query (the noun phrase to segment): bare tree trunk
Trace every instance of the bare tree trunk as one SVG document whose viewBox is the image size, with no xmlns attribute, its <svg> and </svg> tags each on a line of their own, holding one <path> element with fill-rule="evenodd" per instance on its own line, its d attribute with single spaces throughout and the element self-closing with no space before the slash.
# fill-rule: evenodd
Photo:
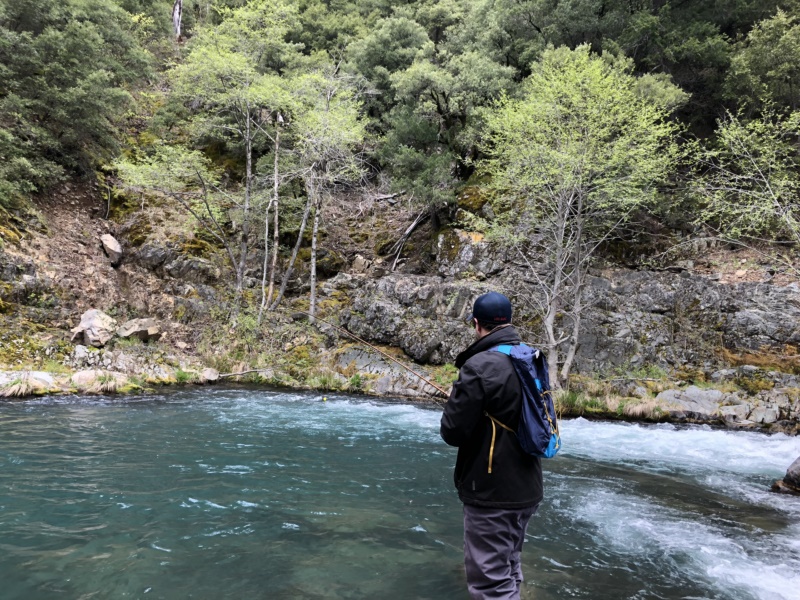
<svg viewBox="0 0 800 600">
<path fill-rule="evenodd" d="M 279 160 L 280 138 L 280 127 L 276 127 L 275 144 L 274 171 L 274 194 L 273 198 L 274 216 L 272 262 L 269 281 L 269 289 L 267 295 L 267 303 L 271 302 L 274 289 L 275 276 L 277 268 L 278 253 L 279 245 Z"/>
<path fill-rule="evenodd" d="M 172 11 L 172 16 L 173 26 L 176 37 L 177 40 L 181 40 L 181 32 L 182 10 L 182 0 L 175 0 Z"/>
<path fill-rule="evenodd" d="M 265 212 L 264 243 L 264 250 L 265 250 L 261 284 L 262 296 L 261 304 L 259 309 L 258 324 L 261 325 L 264 310 L 271 301 L 273 290 L 276 265 L 278 250 L 278 205 L 280 180 L 279 179 L 278 156 L 280 144 L 280 129 L 276 129 L 276 133 L 274 143 L 274 171 L 273 175 L 274 181 L 273 197 L 268 204 Z M 266 291 L 266 284 L 269 259 L 269 223 L 270 209 L 274 206 L 275 216 L 275 235 L 273 247 L 273 253 L 272 266 L 270 271 L 269 286 L 269 292 Z"/>
<path fill-rule="evenodd" d="M 249 218 L 252 187 L 252 127 L 249 102 L 246 106 L 245 123 L 245 143 L 246 161 L 245 192 L 244 203 L 242 207 L 242 229 L 240 243 L 239 263 L 236 272 L 236 286 L 232 310 L 232 318 L 234 326 L 237 318 L 243 291 L 244 276 L 249 246 Z"/>
<path fill-rule="evenodd" d="M 551 389 L 562 389 L 558 368 L 558 359 L 559 355 L 558 346 L 560 342 L 557 336 L 555 321 L 561 306 L 564 281 L 567 250 L 565 246 L 566 242 L 566 229 L 568 205 L 568 198 L 562 197 L 558 199 L 559 205 L 557 221 L 554 225 L 556 229 L 555 243 L 556 251 L 554 269 L 553 282 L 550 292 L 550 299 L 546 316 L 543 323 L 548 343 L 550 347 L 548 355 L 548 369 L 551 376 Z"/>
<path fill-rule="evenodd" d="M 273 199 L 267 205 L 265 212 L 264 239 L 264 258 L 262 272 L 262 280 L 261 284 L 262 298 L 257 321 L 260 326 L 263 317 L 263 313 L 268 302 L 266 291 L 266 284 L 269 259 L 269 233 L 270 211 L 273 205 Z"/>
<path fill-rule="evenodd" d="M 312 240 L 310 274 L 310 307 L 309 312 L 311 316 L 311 321 L 313 324 L 316 307 L 316 268 L 317 244 L 321 207 L 321 194 L 317 194 L 314 204 L 314 219 L 312 233 Z"/>
<path fill-rule="evenodd" d="M 573 258 L 573 290 L 572 313 L 573 321 L 568 350 L 561 369 L 560 378 L 565 384 L 568 380 L 569 375 L 578 347 L 578 341 L 583 307 L 582 302 L 582 295 L 586 264 L 583 254 L 583 238 L 584 222 L 583 193 L 578 193 L 577 208 L 574 217 L 576 224 L 576 230 L 574 242 L 575 246 Z"/>
<path fill-rule="evenodd" d="M 312 204 L 313 191 L 307 186 L 307 192 L 308 196 L 304 213 L 296 243 L 294 247 L 286 273 L 284 275 L 278 295 L 273 303 L 270 307 L 270 310 L 275 310 L 284 296 L 287 285 L 293 271 L 293 268 L 300 248 L 310 212 Z"/>
</svg>

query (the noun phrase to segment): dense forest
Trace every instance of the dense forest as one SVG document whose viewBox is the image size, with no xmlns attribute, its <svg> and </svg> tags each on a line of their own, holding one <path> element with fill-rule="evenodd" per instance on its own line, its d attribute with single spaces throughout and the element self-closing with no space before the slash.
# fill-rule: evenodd
<svg viewBox="0 0 800 600">
<path fill-rule="evenodd" d="M 168 200 L 194 216 L 198 235 L 220 252 L 230 268 L 234 323 L 249 271 L 262 280 L 257 318 L 280 302 L 299 253 L 310 246 L 310 313 L 315 313 L 316 261 L 324 205 L 364 186 L 388 196 L 401 193 L 420 211 L 436 211 L 469 197 L 459 225 L 539 258 L 553 268 L 540 309 L 549 346 L 566 336 L 577 341 L 579 319 L 557 321 L 566 309 L 579 316 L 583 281 L 598 248 L 652 239 L 654 228 L 739 242 L 793 245 L 800 240 L 798 217 L 800 102 L 800 7 L 794 0 L 683 1 L 679 0 L 425 0 L 398 2 L 379 0 L 0 0 L 0 220 L 9 228 L 24 226 L 33 201 L 66 180 L 92 180 L 108 191 L 109 203 L 144 207 L 145 199 Z M 567 374 L 574 348 L 565 348 L 558 362 Z"/>
</svg>

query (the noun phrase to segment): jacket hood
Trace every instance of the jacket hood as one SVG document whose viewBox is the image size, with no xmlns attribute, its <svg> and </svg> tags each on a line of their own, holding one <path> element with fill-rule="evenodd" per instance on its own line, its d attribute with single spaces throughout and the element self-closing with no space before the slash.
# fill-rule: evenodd
<svg viewBox="0 0 800 600">
<path fill-rule="evenodd" d="M 508 344 L 515 345 L 521 342 L 519 335 L 513 326 L 510 326 L 497 329 L 473 343 L 456 357 L 455 366 L 460 369 L 469 358 L 479 353 L 490 349 L 495 346 L 503 344 Z"/>
</svg>

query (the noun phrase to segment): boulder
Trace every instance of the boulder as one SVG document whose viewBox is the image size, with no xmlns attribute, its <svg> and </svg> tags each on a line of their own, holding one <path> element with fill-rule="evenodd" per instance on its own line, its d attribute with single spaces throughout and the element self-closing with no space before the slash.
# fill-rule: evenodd
<svg viewBox="0 0 800 600">
<path fill-rule="evenodd" d="M 219 373 L 216 369 L 210 368 L 206 368 L 201 371 L 200 376 L 200 383 L 212 383 L 217 381 L 221 378 Z"/>
<path fill-rule="evenodd" d="M 69 379 L 73 386 L 83 392 L 94 393 L 110 393 L 118 391 L 130 383 L 127 378 L 123 373 L 97 369 L 79 371 Z"/>
<path fill-rule="evenodd" d="M 779 415 L 779 411 L 777 408 L 769 406 L 759 406 L 754 408 L 750 415 L 749 420 L 750 420 L 756 423 L 767 424 L 775 423 L 778 419 Z"/>
<path fill-rule="evenodd" d="M 750 404 L 739 404 L 737 405 L 729 405 L 721 406 L 719 410 L 720 414 L 726 421 L 741 422 L 746 420 L 750 412 Z"/>
<path fill-rule="evenodd" d="M 104 234 L 101 239 L 102 248 L 110 260 L 112 267 L 117 267 L 120 263 L 123 256 L 123 252 L 121 244 L 111 234 Z"/>
<path fill-rule="evenodd" d="M 116 321 L 111 317 L 105 313 L 97 309 L 91 309 L 83 314 L 79 325 L 71 330 L 73 334 L 72 339 L 73 341 L 82 334 L 84 345 L 88 346 L 101 347 L 105 345 L 113 336 L 116 329 Z"/>
<path fill-rule="evenodd" d="M 355 259 L 354 259 L 352 264 L 351 269 L 354 273 L 361 274 L 366 273 L 370 267 L 372 263 L 364 257 L 360 255 L 356 255 Z"/>
<path fill-rule="evenodd" d="M 800 457 L 798 457 L 790 466 L 787 471 L 786 475 L 784 478 L 784 482 L 796 488 L 800 489 Z"/>
<path fill-rule="evenodd" d="M 656 401 L 669 410 L 672 416 L 679 419 L 684 418 L 695 420 L 715 420 L 719 415 L 720 403 L 725 397 L 724 393 L 718 390 L 704 390 L 695 386 L 690 386 L 683 390 L 673 389 L 662 392 L 656 397 Z"/>
<path fill-rule="evenodd" d="M 772 487 L 773 492 L 786 493 L 800 495 L 800 457 L 790 465 L 784 478 L 775 482 Z"/>
<path fill-rule="evenodd" d="M 155 319 L 151 318 L 129 320 L 116 330 L 116 334 L 122 338 L 128 338 L 135 337 L 145 342 L 152 340 L 156 341 L 161 337 L 162 333 L 158 324 Z"/>
<path fill-rule="evenodd" d="M 335 275 L 346 268 L 347 262 L 345 257 L 341 254 L 333 250 L 323 249 L 319 250 L 317 258 L 317 269 L 322 276 L 331 276 Z"/>
<path fill-rule="evenodd" d="M 176 254 L 172 249 L 148 243 L 143 245 L 136 253 L 135 257 L 138 262 L 147 268 L 153 270 L 175 259 Z"/>
<path fill-rule="evenodd" d="M 205 259 L 197 257 L 185 257 L 181 256 L 164 265 L 165 272 L 172 277 L 198 283 L 204 283 L 217 280 L 221 274 L 220 270 L 212 263 Z"/>
</svg>

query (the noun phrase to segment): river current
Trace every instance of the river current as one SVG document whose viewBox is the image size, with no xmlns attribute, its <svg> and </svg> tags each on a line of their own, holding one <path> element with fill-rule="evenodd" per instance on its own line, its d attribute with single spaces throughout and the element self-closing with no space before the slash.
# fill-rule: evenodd
<svg viewBox="0 0 800 600">
<path fill-rule="evenodd" d="M 334 599 L 379 598 L 448 600 L 466 598 L 461 549 L 461 507 L 451 483 L 456 451 L 438 438 L 439 409 L 341 396 L 243 389 L 205 388 L 137 398 L 63 398 L 0 404 L 0 597 L 6 599 L 217 598 Z M 562 422 L 563 452 L 545 463 L 546 499 L 529 528 L 523 554 L 524 598 L 613 600 L 628 599 L 731 599 L 798 600 L 800 596 L 800 499 L 769 493 L 769 486 L 800 454 L 800 438 L 694 428 L 595 422 L 579 419 Z"/>
</svg>

